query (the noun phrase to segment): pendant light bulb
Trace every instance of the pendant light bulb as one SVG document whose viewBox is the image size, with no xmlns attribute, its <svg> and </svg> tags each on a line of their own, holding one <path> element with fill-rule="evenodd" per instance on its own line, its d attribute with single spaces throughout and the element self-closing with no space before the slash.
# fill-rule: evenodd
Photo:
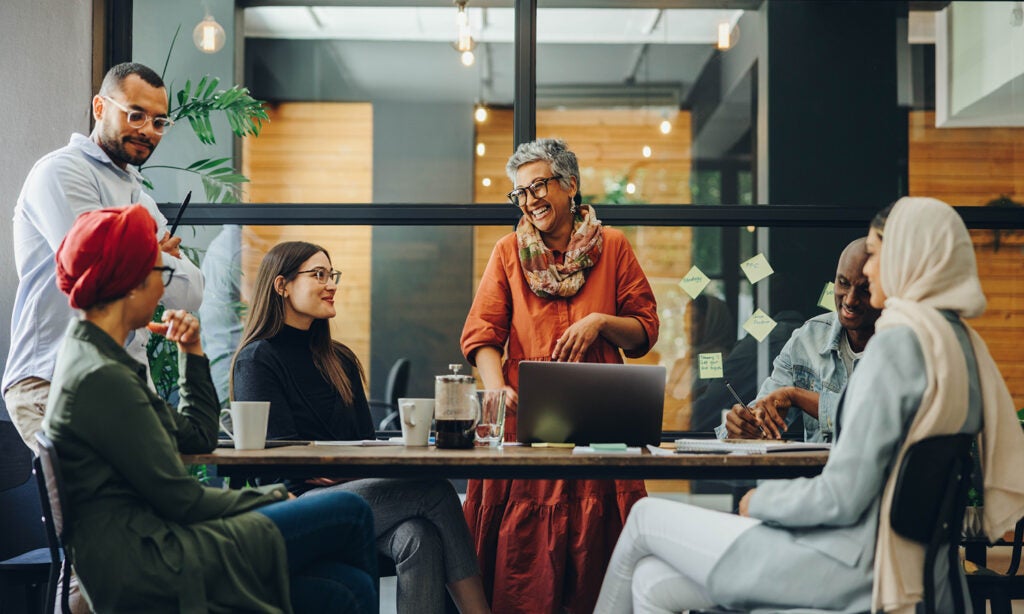
<svg viewBox="0 0 1024 614">
<path fill-rule="evenodd" d="M 720 50 L 728 50 L 731 46 L 731 24 L 727 21 L 723 21 L 718 24 L 718 34 L 716 47 Z"/>
<path fill-rule="evenodd" d="M 667 119 L 663 119 L 659 127 L 661 133 L 666 135 L 670 133 L 672 129 L 672 123 Z"/>
<path fill-rule="evenodd" d="M 196 47 L 204 53 L 210 54 L 218 52 L 224 46 L 226 39 L 226 35 L 223 28 L 211 15 L 207 14 L 201 22 L 194 28 L 193 35 L 193 41 Z"/>
<path fill-rule="evenodd" d="M 477 123 L 482 123 L 487 120 L 488 114 L 486 107 L 478 103 L 474 112 L 474 118 Z"/>
<path fill-rule="evenodd" d="M 652 155 L 652 150 L 650 146 L 648 145 L 644 145 L 642 150 L 642 154 L 644 158 L 650 158 Z"/>
</svg>

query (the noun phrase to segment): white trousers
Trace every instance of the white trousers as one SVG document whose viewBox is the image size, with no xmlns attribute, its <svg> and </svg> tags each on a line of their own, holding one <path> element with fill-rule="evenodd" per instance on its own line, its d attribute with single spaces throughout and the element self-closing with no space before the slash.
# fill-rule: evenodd
<svg viewBox="0 0 1024 614">
<path fill-rule="evenodd" d="M 646 613 L 667 613 L 713 606 L 707 587 L 708 577 L 715 564 L 742 533 L 759 524 L 758 520 L 649 497 L 634 505 L 612 555 L 595 609 L 595 614 Z"/>
</svg>

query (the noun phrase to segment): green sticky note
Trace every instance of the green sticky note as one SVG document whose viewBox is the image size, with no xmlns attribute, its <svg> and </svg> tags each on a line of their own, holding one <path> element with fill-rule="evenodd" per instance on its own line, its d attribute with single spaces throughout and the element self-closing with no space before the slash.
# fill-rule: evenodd
<svg viewBox="0 0 1024 614">
<path fill-rule="evenodd" d="M 776 326 L 776 322 L 760 309 L 757 309 L 743 325 L 743 329 L 749 333 L 759 342 L 764 340 Z"/>
<path fill-rule="evenodd" d="M 836 311 L 834 292 L 834 282 L 827 282 L 824 287 L 820 296 L 817 305 L 829 311 Z"/>
<path fill-rule="evenodd" d="M 722 355 L 719 351 L 718 353 L 703 353 L 698 355 L 699 365 L 699 379 L 720 378 L 724 376 L 723 369 L 723 362 Z"/>
<path fill-rule="evenodd" d="M 693 266 L 678 284 L 690 297 L 691 299 L 695 299 L 705 288 L 711 281 L 697 266 Z"/>
<path fill-rule="evenodd" d="M 748 279 L 751 284 L 755 284 L 759 281 L 771 275 L 774 271 L 763 254 L 757 254 L 757 255 L 740 264 L 740 267 Z"/>
</svg>

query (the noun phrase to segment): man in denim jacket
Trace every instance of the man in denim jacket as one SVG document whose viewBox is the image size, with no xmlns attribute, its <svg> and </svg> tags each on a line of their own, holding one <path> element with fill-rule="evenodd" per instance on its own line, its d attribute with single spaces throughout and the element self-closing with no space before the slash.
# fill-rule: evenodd
<svg viewBox="0 0 1024 614">
<path fill-rule="evenodd" d="M 868 341 L 874 333 L 874 326 L 881 310 L 872 308 L 869 301 L 868 282 L 862 271 L 867 257 L 864 237 L 850 243 L 841 254 L 837 268 L 834 286 L 836 310 L 813 318 L 795 331 L 774 362 L 771 376 L 762 383 L 756 399 L 749 407 L 737 404 L 732 407 L 723 424 L 715 430 L 719 437 L 744 438 L 760 438 L 765 436 L 754 417 L 754 412 L 763 417 L 761 421 L 768 437 L 776 437 L 799 417 L 803 419 L 805 441 L 832 441 L 839 400 L 848 380 Z"/>
</svg>

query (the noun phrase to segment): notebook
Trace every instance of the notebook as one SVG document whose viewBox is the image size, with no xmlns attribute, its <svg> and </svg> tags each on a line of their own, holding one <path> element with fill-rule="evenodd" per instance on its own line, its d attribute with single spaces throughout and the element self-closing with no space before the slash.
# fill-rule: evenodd
<svg viewBox="0 0 1024 614">
<path fill-rule="evenodd" d="M 624 443 L 630 446 L 660 443 L 666 371 L 664 366 L 613 364 L 524 361 L 519 364 L 519 402 L 517 420 L 517 439 L 524 443 L 549 442 L 588 445 L 592 443 Z"/>
<path fill-rule="evenodd" d="M 789 452 L 815 450 L 827 450 L 831 449 L 831 443 L 819 443 L 779 440 L 742 440 L 728 439 L 724 440 L 712 439 L 691 439 L 683 438 L 675 440 L 676 452 L 687 453 L 728 453 L 751 454 L 763 454 L 777 452 Z"/>
</svg>

